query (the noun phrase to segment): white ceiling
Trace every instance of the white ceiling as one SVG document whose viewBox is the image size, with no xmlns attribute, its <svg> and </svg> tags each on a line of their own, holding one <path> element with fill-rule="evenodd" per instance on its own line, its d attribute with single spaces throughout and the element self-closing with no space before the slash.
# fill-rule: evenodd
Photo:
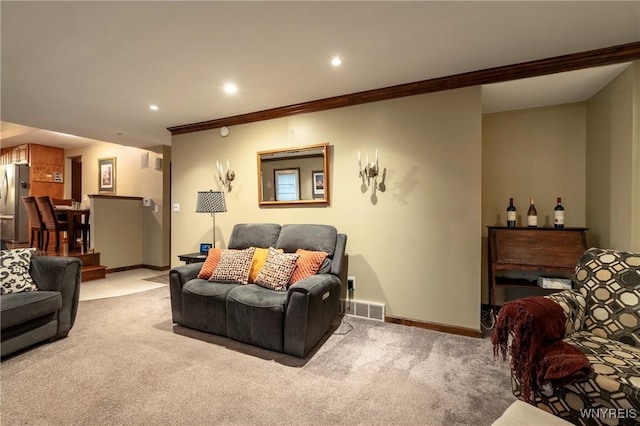
<svg viewBox="0 0 640 426">
<path fill-rule="evenodd" d="M 1 94 L 2 146 L 41 142 L 38 137 L 51 138 L 43 129 L 132 146 L 148 147 L 171 143 L 167 127 L 198 122 L 339 95 L 488 68 L 640 41 L 640 1 L 577 2 L 328 2 L 118 2 L 23 2 L 1 1 Z M 520 81 L 483 87 L 484 112 L 585 100 L 622 70 L 620 64 L 591 72 L 577 71 L 569 75 L 556 75 L 560 83 L 534 79 L 533 90 L 526 91 Z M 51 143 L 80 144 L 85 141 L 56 133 Z M 230 81 L 237 83 L 239 92 L 231 97 L 222 92 L 223 84 Z M 334 55 L 342 56 L 343 66 L 334 69 L 329 62 Z M 553 101 L 542 95 L 542 88 L 552 88 Z M 149 111 L 149 104 L 158 104 L 159 111 Z"/>
</svg>

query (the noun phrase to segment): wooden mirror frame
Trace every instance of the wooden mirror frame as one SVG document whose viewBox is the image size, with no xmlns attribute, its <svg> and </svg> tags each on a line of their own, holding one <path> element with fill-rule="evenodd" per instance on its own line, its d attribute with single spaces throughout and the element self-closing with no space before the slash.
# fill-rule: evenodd
<svg viewBox="0 0 640 426">
<path fill-rule="evenodd" d="M 258 204 L 260 207 L 273 206 L 302 206 L 306 205 L 321 206 L 328 206 L 330 202 L 329 154 L 329 144 L 325 143 L 299 147 L 294 147 L 257 152 L 258 198 Z M 316 157 L 322 157 L 322 170 L 318 170 L 316 166 L 311 170 L 304 170 L 300 172 L 306 179 L 308 173 L 311 197 L 309 198 L 290 201 L 263 200 L 263 161 L 277 161 L 281 159 L 290 159 Z M 319 198 L 319 188 L 314 187 L 314 183 L 315 176 L 320 172 L 324 172 L 324 180 L 322 189 L 324 193 L 322 198 Z M 291 165 L 282 168 L 291 169 Z M 272 184 L 275 186 L 275 179 Z"/>
</svg>

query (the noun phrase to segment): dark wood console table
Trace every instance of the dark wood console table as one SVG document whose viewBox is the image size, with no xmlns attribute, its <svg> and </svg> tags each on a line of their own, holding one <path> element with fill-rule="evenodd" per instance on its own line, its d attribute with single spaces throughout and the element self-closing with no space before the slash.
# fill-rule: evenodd
<svg viewBox="0 0 640 426">
<path fill-rule="evenodd" d="M 515 228 L 488 226 L 488 252 L 489 304 L 493 309 L 495 302 L 495 287 L 541 288 L 536 283 L 521 279 L 506 278 L 500 274 L 506 271 L 537 271 L 559 277 L 569 277 L 573 274 L 578 260 L 587 248 L 586 239 L 587 228 Z"/>
</svg>

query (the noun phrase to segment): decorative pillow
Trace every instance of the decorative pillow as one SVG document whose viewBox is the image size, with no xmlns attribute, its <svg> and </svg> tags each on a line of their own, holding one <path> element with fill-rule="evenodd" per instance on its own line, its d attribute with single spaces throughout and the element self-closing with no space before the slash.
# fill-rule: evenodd
<svg viewBox="0 0 640 426">
<path fill-rule="evenodd" d="M 296 262 L 300 255 L 291 253 L 282 253 L 275 249 L 270 247 L 266 261 L 257 276 L 255 283 L 261 286 L 278 291 L 286 291 L 290 280 L 296 266 Z"/>
<path fill-rule="evenodd" d="M 249 276 L 249 283 L 254 283 L 260 270 L 266 261 L 268 254 L 268 248 L 256 248 L 254 254 L 251 268 Z"/>
<path fill-rule="evenodd" d="M 328 255 L 326 252 L 303 250 L 305 249 L 299 249 L 295 252 L 300 255 L 296 263 L 296 267 L 289 283 L 292 285 L 303 279 L 316 274 Z"/>
<path fill-rule="evenodd" d="M 220 261 L 210 277 L 209 281 L 218 283 L 241 284 L 247 284 L 252 263 L 253 256 L 255 251 L 255 246 L 244 250 L 223 250 L 221 254 Z"/>
<path fill-rule="evenodd" d="M 6 294 L 38 290 L 29 273 L 31 258 L 37 250 L 34 248 L 6 250 L 0 251 L 0 282 L 2 283 L 0 287 L 0 294 Z"/>
<path fill-rule="evenodd" d="M 263 266 L 266 261 L 269 252 L 269 248 L 256 248 L 253 259 L 249 277 L 249 283 L 254 283 L 257 277 L 259 272 Z M 276 249 L 281 253 L 284 251 L 281 249 Z"/>
<path fill-rule="evenodd" d="M 209 249 L 207 257 L 197 277 L 199 278 L 208 280 L 211 276 L 213 272 L 216 268 L 220 260 L 222 250 L 218 248 Z"/>
</svg>

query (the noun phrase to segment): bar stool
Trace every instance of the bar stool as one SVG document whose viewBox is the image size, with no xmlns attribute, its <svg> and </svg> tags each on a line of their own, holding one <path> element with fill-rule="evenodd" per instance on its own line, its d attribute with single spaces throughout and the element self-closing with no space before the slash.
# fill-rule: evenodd
<svg viewBox="0 0 640 426">
<path fill-rule="evenodd" d="M 37 243 L 37 248 L 41 250 L 42 249 L 45 225 L 42 219 L 42 217 L 36 202 L 35 197 L 31 196 L 23 196 L 22 198 L 26 208 L 27 213 L 29 218 L 30 226 L 30 247 L 34 247 L 34 236 L 36 233 L 38 238 Z"/>
<path fill-rule="evenodd" d="M 44 224 L 45 225 L 44 229 L 47 233 L 44 248 L 45 252 L 48 248 L 49 238 L 51 232 L 55 232 L 56 242 L 55 251 L 58 252 L 60 245 L 60 236 L 61 232 L 66 232 L 68 224 L 67 222 L 58 220 L 55 214 L 53 205 L 49 196 L 39 196 L 34 198 L 36 198 L 36 202 L 41 213 Z M 69 238 L 73 236 L 66 236 Z"/>
</svg>

